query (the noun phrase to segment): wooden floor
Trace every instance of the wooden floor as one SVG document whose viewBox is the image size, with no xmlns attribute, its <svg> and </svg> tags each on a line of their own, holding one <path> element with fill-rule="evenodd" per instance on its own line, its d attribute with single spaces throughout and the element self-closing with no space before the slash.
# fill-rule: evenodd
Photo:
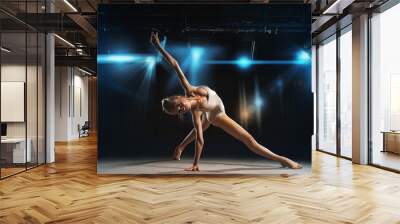
<svg viewBox="0 0 400 224">
<path fill-rule="evenodd" d="M 398 154 L 393 153 L 389 152 L 383 152 L 376 150 L 375 149 L 373 156 L 373 160 L 374 164 L 380 165 L 382 166 L 391 168 L 396 170 L 400 170 L 400 155 Z"/>
<path fill-rule="evenodd" d="M 80 141 L 57 145 L 56 156 L 57 160 L 55 164 L 40 167 L 0 181 L 0 223 L 172 223 L 370 223 L 377 224 L 400 223 L 400 175 L 368 166 L 353 165 L 348 161 L 318 152 L 314 152 L 313 171 L 312 175 L 286 177 L 282 176 L 228 176 L 224 177 L 198 176 L 150 176 L 146 177 L 124 176 L 97 176 L 96 171 L 96 138 L 87 138 Z"/>
<path fill-rule="evenodd" d="M 26 170 L 26 169 L 24 166 L 23 168 L 21 167 L 13 168 L 15 167 L 10 167 L 4 168 L 5 167 L 1 168 L 1 175 L 2 179 L 4 177 L 10 176 L 17 173 L 22 172 Z"/>
</svg>

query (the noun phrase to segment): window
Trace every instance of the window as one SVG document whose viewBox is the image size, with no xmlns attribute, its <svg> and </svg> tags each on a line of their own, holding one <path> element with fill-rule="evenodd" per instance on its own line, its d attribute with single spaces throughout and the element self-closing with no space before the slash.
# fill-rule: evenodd
<svg viewBox="0 0 400 224">
<path fill-rule="evenodd" d="M 4 178 L 11 175 L 18 173 L 45 163 L 45 57 L 45 35 L 39 31 L 26 25 L 22 22 L 18 21 L 6 14 L 0 12 L 0 45 L 1 49 L 0 66 L 0 89 L 1 93 L 0 104 L 1 117 L 0 121 L 1 125 L 0 164 L 0 178 Z M 19 2 L 17 6 L 21 8 L 21 12 L 36 13 L 42 12 L 41 7 L 45 1 L 35 1 L 33 2 Z M 1 2 L 0 6 L 6 6 L 12 2 Z"/>
<path fill-rule="evenodd" d="M 351 26 L 346 29 L 342 31 L 340 38 L 340 145 L 340 154 L 345 157 L 352 158 L 352 35 Z"/>
<path fill-rule="evenodd" d="M 400 51 L 400 31 L 397 26 L 400 19 L 400 4 L 399 4 L 379 14 L 375 14 L 371 20 L 371 69 L 371 116 L 371 129 L 372 151 L 371 155 L 373 164 L 386 167 L 393 169 L 400 170 L 400 76 L 400 64 L 398 60 L 398 54 Z"/>
<path fill-rule="evenodd" d="M 334 36 L 325 43 L 319 45 L 318 52 L 318 100 L 318 149 L 332 153 L 336 153 L 337 144 L 336 137 L 337 124 L 336 123 L 336 92 L 337 94 L 336 86 L 337 78 L 336 65 L 336 37 Z"/>
</svg>

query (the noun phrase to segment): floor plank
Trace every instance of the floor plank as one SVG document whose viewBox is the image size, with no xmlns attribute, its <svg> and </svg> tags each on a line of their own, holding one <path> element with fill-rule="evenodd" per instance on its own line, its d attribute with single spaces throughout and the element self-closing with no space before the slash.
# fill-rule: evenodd
<svg viewBox="0 0 400 224">
<path fill-rule="evenodd" d="M 312 175 L 280 176 L 251 176 L 247 175 L 237 176 L 158 176 L 96 175 L 96 138 L 90 137 L 65 144 L 56 144 L 56 163 L 39 167 L 0 181 L 0 223 L 400 223 L 400 175 L 369 166 L 354 165 L 349 161 L 318 152 L 313 153 Z"/>
</svg>

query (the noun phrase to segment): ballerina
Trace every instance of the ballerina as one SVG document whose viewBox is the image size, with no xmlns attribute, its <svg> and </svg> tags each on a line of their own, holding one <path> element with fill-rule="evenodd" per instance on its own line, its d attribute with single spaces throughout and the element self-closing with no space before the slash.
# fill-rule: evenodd
<svg viewBox="0 0 400 224">
<path fill-rule="evenodd" d="M 180 160 L 181 154 L 190 143 L 195 141 L 195 153 L 193 165 L 185 170 L 188 171 L 199 171 L 199 163 L 204 143 L 203 132 L 207 130 L 212 125 L 221 129 L 243 143 L 253 152 L 263 157 L 279 162 L 284 166 L 294 169 L 301 169 L 302 165 L 288 158 L 276 154 L 257 142 L 251 134 L 226 114 L 223 102 L 216 92 L 207 86 L 195 86 L 191 85 L 185 76 L 178 63 L 160 44 L 158 33 L 152 31 L 150 41 L 162 55 L 165 60 L 173 67 L 179 78 L 181 86 L 182 86 L 186 95 L 177 95 L 164 98 L 161 102 L 163 110 L 166 114 L 175 115 L 182 114 L 188 112 L 192 113 L 193 128 L 180 144 L 175 148 L 174 155 L 174 159 Z"/>
</svg>

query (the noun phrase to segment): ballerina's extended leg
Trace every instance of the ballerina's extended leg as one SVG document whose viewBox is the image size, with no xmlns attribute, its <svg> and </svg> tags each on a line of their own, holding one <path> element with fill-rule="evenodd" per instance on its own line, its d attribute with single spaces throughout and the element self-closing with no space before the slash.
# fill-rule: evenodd
<svg viewBox="0 0 400 224">
<path fill-rule="evenodd" d="M 252 151 L 257 154 L 266 158 L 279 162 L 283 165 L 287 166 L 293 169 L 299 169 L 303 167 L 296 162 L 293 161 L 288 158 L 278 155 L 274 153 L 268 149 L 257 142 L 250 133 L 249 133 L 242 127 L 228 116 L 225 114 L 220 114 L 213 122 L 216 126 L 222 128 L 226 132 L 242 142 Z"/>
</svg>

